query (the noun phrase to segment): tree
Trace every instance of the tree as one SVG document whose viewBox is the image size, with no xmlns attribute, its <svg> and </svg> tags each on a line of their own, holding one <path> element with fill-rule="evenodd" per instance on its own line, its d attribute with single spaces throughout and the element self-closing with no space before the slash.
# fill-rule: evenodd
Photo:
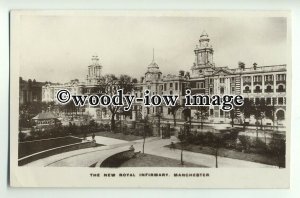
<svg viewBox="0 0 300 198">
<path fill-rule="evenodd" d="M 234 125 L 234 119 L 238 118 L 238 115 L 235 109 L 235 107 L 233 107 L 233 108 L 230 112 L 231 124 L 232 128 Z"/>
<path fill-rule="evenodd" d="M 248 99 L 250 98 L 246 98 L 244 101 L 244 104 L 243 105 L 239 107 L 241 112 L 243 113 L 243 120 L 244 118 L 243 122 L 244 126 L 243 127 L 245 132 L 246 128 L 246 118 L 250 118 L 250 117 L 254 112 L 254 105 L 252 101 L 250 100 Z"/>
<path fill-rule="evenodd" d="M 157 124 L 158 130 L 158 134 L 160 137 L 161 133 L 161 124 L 162 112 L 162 108 L 164 107 L 159 106 L 158 108 L 157 106 L 157 111 L 155 115 L 156 118 L 157 116 L 158 120 Z M 148 114 L 147 117 L 148 119 Z"/>
<path fill-rule="evenodd" d="M 120 75 L 120 77 L 117 77 L 113 74 L 109 74 L 104 76 L 99 80 L 99 90 L 100 94 L 106 94 L 112 96 L 116 94 L 117 94 L 117 90 L 122 89 L 124 94 L 131 93 L 133 89 L 134 85 L 134 83 L 132 81 L 130 76 L 126 75 Z M 115 117 L 121 107 L 122 106 L 115 106 L 112 104 L 111 103 L 108 107 L 111 113 L 111 130 L 114 131 L 115 129 Z"/>
<path fill-rule="evenodd" d="M 185 147 L 188 143 L 188 139 L 190 134 L 190 126 L 186 124 L 185 123 L 183 129 L 182 127 L 179 134 L 178 135 L 178 139 L 180 140 L 181 150 L 180 159 L 181 161 L 181 165 L 184 165 L 183 156 L 183 151 Z"/>
<path fill-rule="evenodd" d="M 203 129 L 203 125 L 204 121 L 205 120 L 207 119 L 209 115 L 208 113 L 209 107 L 207 106 L 199 106 L 198 105 L 197 110 L 195 113 L 196 119 L 199 120 L 200 118 L 201 128 L 202 129 Z"/>
<path fill-rule="evenodd" d="M 173 106 L 169 107 L 170 109 L 170 113 L 172 114 L 173 118 L 174 128 L 176 125 L 176 116 L 177 110 L 182 106 L 177 103 Z"/>
<path fill-rule="evenodd" d="M 224 142 L 221 134 L 214 134 L 213 136 L 212 145 L 215 150 L 215 165 L 217 169 L 218 167 L 218 157 L 220 148 L 223 146 L 223 142 Z"/>
<path fill-rule="evenodd" d="M 149 132 L 149 121 L 148 114 L 143 121 L 144 123 L 143 138 L 143 148 L 142 151 L 144 155 L 145 144 L 147 135 Z"/>
<path fill-rule="evenodd" d="M 254 116 L 256 120 L 256 126 L 257 127 L 259 122 L 257 121 L 260 120 L 260 128 L 262 131 L 263 127 L 263 120 L 267 111 L 269 110 L 268 106 L 266 104 L 264 99 L 261 99 L 257 101 L 254 108 Z M 256 128 L 257 134 L 257 139 L 258 137 L 258 129 Z"/>
</svg>

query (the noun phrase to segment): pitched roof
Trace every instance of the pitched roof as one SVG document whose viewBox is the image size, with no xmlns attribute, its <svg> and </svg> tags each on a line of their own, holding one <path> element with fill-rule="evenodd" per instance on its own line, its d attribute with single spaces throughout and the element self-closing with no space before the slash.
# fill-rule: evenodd
<svg viewBox="0 0 300 198">
<path fill-rule="evenodd" d="M 57 119 L 58 117 L 54 114 L 50 112 L 42 112 L 44 113 L 40 113 L 31 119 L 37 120 L 50 119 Z"/>
</svg>

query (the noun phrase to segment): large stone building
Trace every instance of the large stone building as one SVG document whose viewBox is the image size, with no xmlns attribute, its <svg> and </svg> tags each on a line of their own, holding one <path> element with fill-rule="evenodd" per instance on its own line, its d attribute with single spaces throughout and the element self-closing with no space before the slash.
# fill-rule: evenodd
<svg viewBox="0 0 300 198">
<path fill-rule="evenodd" d="M 37 82 L 34 78 L 34 80 L 29 79 L 28 81 L 24 80 L 20 77 L 19 80 L 19 102 L 20 104 L 24 104 L 34 102 L 41 102 L 42 100 L 42 86 L 46 84 L 42 82 Z"/>
<path fill-rule="evenodd" d="M 149 89 L 151 94 L 174 94 L 179 95 L 179 99 L 178 104 L 179 108 L 176 112 L 176 119 L 183 120 L 187 119 L 185 111 L 189 110 L 190 116 L 193 117 L 196 110 L 192 108 L 188 108 L 184 107 L 184 102 L 185 91 L 187 88 L 191 89 L 192 94 L 221 95 L 226 94 L 239 95 L 243 95 L 246 100 L 250 100 L 257 104 L 261 100 L 265 100 L 266 104 L 275 108 L 275 121 L 284 120 L 286 108 L 286 64 L 279 65 L 261 66 L 255 63 L 251 67 L 246 67 L 241 61 L 235 69 L 234 66 L 226 67 L 219 67 L 215 65 L 213 57 L 214 51 L 211 45 L 209 36 L 204 32 L 200 37 L 199 42 L 194 50 L 195 60 L 191 68 L 191 72 L 179 71 L 177 75 L 163 75 L 159 68 L 159 65 L 155 62 L 154 55 L 152 61 L 148 66 L 144 75 L 135 85 L 136 88 L 133 93 L 138 97 L 143 97 L 144 90 Z M 98 63 L 98 57 L 92 56 L 93 65 L 88 66 L 88 74 L 85 82 L 81 83 L 77 80 L 64 84 L 48 84 L 43 87 L 43 93 L 42 100 L 47 102 L 50 101 L 55 101 L 55 93 L 62 88 L 67 88 L 73 93 L 91 93 L 90 90 L 96 86 L 101 74 L 101 70 L 102 66 Z M 161 118 L 170 119 L 172 118 L 170 107 L 163 106 L 161 107 L 146 107 L 140 104 L 134 104 L 131 119 L 134 120 L 145 117 L 146 115 L 154 117 L 159 115 Z M 220 107 L 210 107 L 208 121 L 213 122 L 222 122 L 220 123 L 230 122 L 229 116 L 229 112 L 223 112 Z M 87 112 L 92 113 L 94 117 L 103 118 L 103 113 L 99 113 L 100 109 L 87 107 Z M 272 124 L 270 120 L 266 120 L 264 124 Z M 106 112 L 104 117 L 109 118 Z"/>
</svg>

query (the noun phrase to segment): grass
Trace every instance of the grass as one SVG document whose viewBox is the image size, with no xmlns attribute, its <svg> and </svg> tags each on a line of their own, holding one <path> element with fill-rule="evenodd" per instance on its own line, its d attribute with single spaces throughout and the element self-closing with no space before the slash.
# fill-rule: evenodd
<svg viewBox="0 0 300 198">
<path fill-rule="evenodd" d="M 140 154 L 136 157 L 131 159 L 123 163 L 120 167 L 205 167 L 199 165 L 185 162 L 182 166 L 180 160 L 176 160 L 174 159 L 163 157 L 147 154 Z"/>
<path fill-rule="evenodd" d="M 50 139 L 40 140 L 31 141 L 23 142 L 19 142 L 18 153 L 18 158 L 21 158 L 35 153 L 53 148 L 81 142 L 82 141 L 81 139 L 68 136 L 66 136 L 66 137 Z"/>
<path fill-rule="evenodd" d="M 219 152 L 218 156 L 248 161 L 260 163 L 277 166 L 275 159 L 274 160 L 271 156 L 267 155 L 252 153 L 246 153 L 230 149 L 222 148 L 220 148 L 218 154 Z M 186 146 L 185 146 L 184 150 L 199 153 L 211 155 L 215 155 L 215 149 L 207 146 L 195 145 L 191 144 Z M 181 147 L 180 143 L 176 143 L 175 145 L 175 149 L 181 149 Z M 168 147 L 170 147 L 170 145 L 165 146 Z"/>
<path fill-rule="evenodd" d="M 106 132 L 96 132 L 94 133 L 96 136 L 100 136 L 112 138 L 122 140 L 129 141 L 133 141 L 143 139 L 143 137 L 142 136 L 138 136 L 132 135 L 130 134 L 126 135 L 122 133 L 117 133 L 105 131 Z M 79 134 L 81 135 L 78 135 L 78 137 L 83 137 L 83 134 Z M 87 134 L 87 136 L 91 136 L 92 134 L 93 133 L 88 133 L 90 134 Z"/>
</svg>

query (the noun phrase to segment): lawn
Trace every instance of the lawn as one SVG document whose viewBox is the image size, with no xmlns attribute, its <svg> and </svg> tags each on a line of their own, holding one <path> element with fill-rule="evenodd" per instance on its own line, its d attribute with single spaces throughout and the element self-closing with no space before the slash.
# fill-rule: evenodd
<svg viewBox="0 0 300 198">
<path fill-rule="evenodd" d="M 218 156 L 236 159 L 254 162 L 266 164 L 271 165 L 277 165 L 275 159 L 274 160 L 271 156 L 267 155 L 252 153 L 247 153 L 229 149 L 224 148 L 220 148 L 219 150 L 219 154 Z M 211 155 L 215 155 L 215 149 L 210 147 L 205 146 L 197 145 L 190 144 L 190 145 L 185 146 L 184 150 L 190 151 L 193 152 L 207 154 Z M 176 143 L 175 146 L 176 149 L 181 149 L 181 147 L 180 143 Z M 168 147 L 170 147 L 170 145 L 165 146 Z"/>
<path fill-rule="evenodd" d="M 81 142 L 82 140 L 78 138 L 67 136 L 66 137 L 54 138 L 42 140 L 29 141 L 23 142 L 19 142 L 18 153 L 18 158 L 21 158 L 35 153 L 53 148 L 67 145 Z"/>
<path fill-rule="evenodd" d="M 199 165 L 185 162 L 184 165 L 181 165 L 180 160 L 177 160 L 169 158 L 163 157 L 147 154 L 138 154 L 137 157 L 131 159 L 123 163 L 120 167 L 205 167 Z"/>
<path fill-rule="evenodd" d="M 133 141 L 138 140 L 143 138 L 142 136 L 138 136 L 127 134 L 129 135 L 126 135 L 122 133 L 117 133 L 105 131 L 106 132 L 97 132 L 93 133 L 97 136 L 100 136 L 112 138 L 117 139 L 128 141 Z M 77 136 L 83 138 L 83 134 L 79 134 L 81 135 L 79 135 Z M 86 136 L 92 136 L 92 133 L 90 133 Z"/>
</svg>

